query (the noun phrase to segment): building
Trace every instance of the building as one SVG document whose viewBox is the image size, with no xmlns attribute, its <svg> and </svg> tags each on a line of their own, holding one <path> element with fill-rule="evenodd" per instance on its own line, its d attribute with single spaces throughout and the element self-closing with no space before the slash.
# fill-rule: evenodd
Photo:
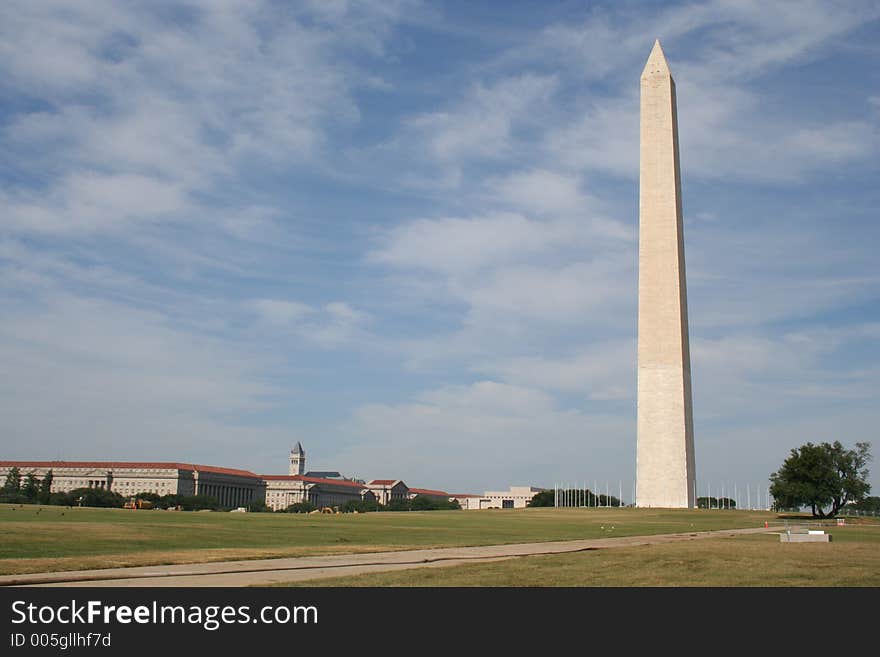
<svg viewBox="0 0 880 657">
<path fill-rule="evenodd" d="M 450 498 L 458 501 L 462 509 L 472 510 L 477 509 L 502 508 L 525 508 L 530 500 L 538 493 L 547 489 L 529 486 L 511 486 L 508 491 L 486 491 L 483 496 L 468 494 L 451 495 Z"/>
<path fill-rule="evenodd" d="M 408 488 L 408 498 L 413 499 L 418 496 L 427 497 L 442 500 L 451 500 L 451 497 L 449 493 L 442 491 L 430 489 L 414 488 Z"/>
<path fill-rule="evenodd" d="M 315 477 L 325 479 L 346 479 L 337 471 L 309 471 L 305 473 L 305 476 L 310 477 Z"/>
<path fill-rule="evenodd" d="M 306 454 L 299 440 L 290 453 L 289 475 L 261 475 L 265 488 L 265 504 L 274 511 L 287 509 L 291 504 L 308 503 L 320 508 L 340 506 L 350 501 L 375 501 L 375 494 L 362 482 L 345 478 L 337 471 L 305 471 L 306 463 Z"/>
<path fill-rule="evenodd" d="M 368 482 L 344 477 L 336 470 L 306 471 L 306 453 L 298 441 L 289 454 L 289 475 L 257 474 L 244 470 L 205 465 L 168 462 L 0 461 L 0 477 L 4 480 L 11 468 L 18 467 L 22 477 L 32 473 L 41 481 L 51 469 L 53 473 L 51 492 L 68 492 L 78 488 L 93 488 L 112 491 L 131 498 L 143 493 L 153 493 L 161 496 L 173 494 L 183 496 L 202 495 L 216 498 L 221 507 L 235 508 L 262 501 L 274 511 L 283 510 L 294 504 L 307 502 L 317 507 L 337 507 L 352 501 L 377 502 L 385 507 L 396 501 L 407 501 L 419 496 L 448 500 L 458 500 L 462 508 L 522 508 L 540 488 L 512 487 L 508 492 L 488 492 L 483 496 L 453 495 L 441 490 L 408 487 L 403 480 L 377 479 Z"/>
<path fill-rule="evenodd" d="M 273 510 L 284 510 L 293 504 L 307 502 L 319 508 L 339 506 L 351 501 L 375 501 L 375 494 L 362 483 L 345 479 L 333 479 L 300 475 L 261 475 L 265 485 L 265 504 Z"/>
<path fill-rule="evenodd" d="M 372 491 L 377 502 L 383 505 L 387 505 L 391 502 L 397 500 L 405 500 L 409 499 L 409 489 L 403 481 L 397 480 L 382 479 L 369 481 L 366 485 L 368 489 Z"/>
<path fill-rule="evenodd" d="M 4 478 L 13 467 L 17 467 L 23 476 L 32 473 L 40 480 L 51 470 L 53 474 L 51 492 L 68 492 L 78 488 L 93 488 L 113 491 L 127 497 L 142 493 L 154 493 L 158 495 L 203 495 L 215 497 L 222 506 L 229 507 L 246 506 L 249 502 L 265 499 L 265 481 L 250 471 L 204 465 L 166 462 L 111 462 L 51 461 L 0 461 L 0 477 Z"/>
<path fill-rule="evenodd" d="M 490 499 L 480 495 L 470 494 L 450 494 L 450 500 L 457 500 L 462 510 L 476 510 L 489 508 Z"/>
</svg>

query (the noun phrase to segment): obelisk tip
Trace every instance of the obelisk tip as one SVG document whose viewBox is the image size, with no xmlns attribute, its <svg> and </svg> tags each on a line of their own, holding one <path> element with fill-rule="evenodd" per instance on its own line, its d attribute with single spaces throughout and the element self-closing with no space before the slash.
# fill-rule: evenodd
<svg viewBox="0 0 880 657">
<path fill-rule="evenodd" d="M 658 37 L 654 44 L 645 66 L 643 70 L 642 77 L 646 77 L 650 75 L 671 75 L 671 73 L 660 42 Z"/>
</svg>

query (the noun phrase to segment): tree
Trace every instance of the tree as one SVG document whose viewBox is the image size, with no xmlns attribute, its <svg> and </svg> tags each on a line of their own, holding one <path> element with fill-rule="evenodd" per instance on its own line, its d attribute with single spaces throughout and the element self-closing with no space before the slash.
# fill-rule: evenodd
<svg viewBox="0 0 880 657">
<path fill-rule="evenodd" d="M 87 488 L 83 487 L 72 490 L 69 495 L 69 499 L 75 504 L 80 506 L 95 507 L 103 507 L 122 508 L 126 498 L 116 492 L 99 488 Z"/>
<path fill-rule="evenodd" d="M 555 500 L 556 490 L 545 490 L 534 495 L 527 503 L 527 507 L 555 507 Z"/>
<path fill-rule="evenodd" d="M 697 502 L 698 508 L 721 509 L 736 509 L 736 501 L 730 498 L 724 497 L 720 498 L 712 497 L 698 497 Z"/>
<path fill-rule="evenodd" d="M 149 502 L 155 506 L 161 506 L 163 502 L 163 497 L 156 493 L 152 492 L 140 492 L 130 497 L 132 497 Z"/>
<path fill-rule="evenodd" d="M 49 504 L 51 497 L 51 491 L 54 475 L 52 470 L 50 468 L 41 482 L 39 498 L 40 503 L 45 504 Z"/>
<path fill-rule="evenodd" d="M 288 513 L 308 513 L 317 509 L 317 507 L 312 503 L 307 501 L 290 504 L 285 510 Z"/>
<path fill-rule="evenodd" d="M 216 497 L 200 494 L 201 495 L 183 496 L 180 500 L 180 505 L 183 511 L 216 510 L 220 509 L 219 502 Z"/>
<path fill-rule="evenodd" d="M 851 508 L 860 511 L 875 513 L 880 512 L 880 497 L 874 496 L 866 497 L 860 501 L 853 504 Z"/>
<path fill-rule="evenodd" d="M 256 499 L 248 503 L 246 507 L 249 512 L 267 512 L 271 511 L 271 508 L 267 506 L 263 500 Z"/>
<path fill-rule="evenodd" d="M 382 510 L 382 506 L 374 500 L 349 500 L 339 507 L 339 510 L 344 513 L 358 512 L 359 513 L 374 512 Z"/>
<path fill-rule="evenodd" d="M 408 499 L 404 498 L 395 498 L 391 499 L 386 507 L 390 511 L 408 511 L 412 510 L 412 501 Z"/>
<path fill-rule="evenodd" d="M 857 442 L 854 449 L 845 449 L 838 440 L 831 444 L 826 442 L 816 445 L 809 442 L 797 449 L 793 449 L 779 470 L 770 476 L 771 485 L 770 492 L 775 500 L 777 508 L 810 507 L 813 517 L 835 517 L 846 503 L 861 501 L 870 491 L 870 485 L 867 481 L 868 472 L 867 463 L 871 460 L 870 444 L 866 442 Z"/>
<path fill-rule="evenodd" d="M 9 471 L 3 487 L 3 492 L 11 494 L 20 492 L 20 482 L 21 476 L 19 467 L 13 466 Z"/>
<path fill-rule="evenodd" d="M 21 487 L 21 491 L 25 498 L 30 502 L 36 502 L 39 494 L 39 483 L 36 476 L 32 471 L 25 476 L 25 480 L 23 486 Z"/>
</svg>

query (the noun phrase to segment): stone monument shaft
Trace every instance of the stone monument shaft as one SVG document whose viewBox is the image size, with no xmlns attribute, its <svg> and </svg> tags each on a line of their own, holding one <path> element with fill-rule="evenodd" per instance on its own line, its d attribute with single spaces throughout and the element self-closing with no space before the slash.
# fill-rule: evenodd
<svg viewBox="0 0 880 657">
<path fill-rule="evenodd" d="M 654 46 L 641 76 L 640 135 L 640 186 L 637 442 L 637 479 L 636 504 L 640 507 L 682 508 L 695 506 L 695 476 L 690 362 L 675 84 L 658 39 Z"/>
</svg>

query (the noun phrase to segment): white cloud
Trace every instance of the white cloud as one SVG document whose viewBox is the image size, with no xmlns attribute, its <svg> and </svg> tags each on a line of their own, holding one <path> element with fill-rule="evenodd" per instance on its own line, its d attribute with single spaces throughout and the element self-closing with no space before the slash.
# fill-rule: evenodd
<svg viewBox="0 0 880 657">
<path fill-rule="evenodd" d="M 539 123 L 540 110 L 550 99 L 557 85 L 555 77 L 526 74 L 502 79 L 490 85 L 476 84 L 459 103 L 448 110 L 417 115 L 409 120 L 408 127 L 414 134 L 414 139 L 423 144 L 429 155 L 441 163 L 461 166 L 468 159 L 495 159 L 509 155 L 514 149 L 518 131 Z"/>
<path fill-rule="evenodd" d="M 3 135 L 24 166 L 40 171 L 39 186 L 5 190 L 15 207 L 5 230 L 49 232 L 93 231 L 142 217 L 161 217 L 190 201 L 186 218 L 198 222 L 211 211 L 203 196 L 222 192 L 224 184 L 239 167 L 252 167 L 255 161 L 300 165 L 320 159 L 327 128 L 356 122 L 360 115 L 352 96 L 361 83 L 355 54 L 365 51 L 376 56 L 401 4 L 380 7 L 340 6 L 315 25 L 305 8 L 293 8 L 270 22 L 261 3 L 207 3 L 199 7 L 181 6 L 162 11 L 113 3 L 4 3 L 0 20 L 0 53 L 3 57 L 0 79 L 37 103 L 36 110 L 13 116 Z"/>
<path fill-rule="evenodd" d="M 136 310 L 128 305 L 51 291 L 34 300 L 5 304 L 9 311 L 0 330 L 0 365 L 5 373 L 0 384 L 0 410 L 4 418 L 3 452 L 26 458 L 148 458 L 204 460 L 209 452 L 221 462 L 241 464 L 241 448 L 257 437 L 225 422 L 231 413 L 261 412 L 278 404 L 281 390 L 261 380 L 268 363 L 254 351 L 210 335 L 181 328 L 167 316 L 154 311 Z"/>
<path fill-rule="evenodd" d="M 491 178 L 486 183 L 491 198 L 501 203 L 542 215 L 550 214 L 554 215 L 576 213 L 583 215 L 587 209 L 595 206 L 595 201 L 581 191 L 578 179 L 574 176 L 543 169 L 534 169 L 512 173 L 508 176 Z"/>
<path fill-rule="evenodd" d="M 569 167 L 580 170 L 584 168 L 610 172 L 620 176 L 635 177 L 638 171 L 638 101 L 633 95 L 627 95 L 623 98 L 592 101 L 581 117 L 570 124 L 549 130 L 545 137 L 544 148 L 550 157 Z"/>
<path fill-rule="evenodd" d="M 479 381 L 467 386 L 450 386 L 437 390 L 424 392 L 418 395 L 418 400 L 427 405 L 444 407 L 450 409 L 457 409 L 465 413 L 474 411 L 509 416 L 532 415 L 552 410 L 554 403 L 549 395 L 536 389 L 488 381 Z"/>
<path fill-rule="evenodd" d="M 480 380 L 470 385 L 452 386 L 421 393 L 414 403 L 394 405 L 376 404 L 359 407 L 346 429 L 357 438 L 357 443 L 341 451 L 337 458 L 343 467 L 353 472 L 381 473 L 382 477 L 402 478 L 411 485 L 453 489 L 466 488 L 478 481 L 488 488 L 516 485 L 552 485 L 554 480 L 583 481 L 587 478 L 631 479 L 630 452 L 635 448 L 627 438 L 627 420 L 598 415 L 588 416 L 578 411 L 559 408 L 546 393 L 530 388 Z M 391 472 L 386 454 L 396 454 Z M 535 471 L 545 473 L 536 481 Z"/>
<path fill-rule="evenodd" d="M 253 302 L 255 308 L 262 319 L 271 324 L 282 325 L 287 325 L 300 320 L 315 312 L 314 308 L 305 304 L 291 301 L 272 299 L 260 299 Z"/>
<path fill-rule="evenodd" d="M 510 383 L 536 386 L 542 389 L 585 394 L 589 399 L 598 400 L 629 399 L 635 397 L 636 371 L 636 345 L 633 339 L 594 343 L 565 358 L 553 358 L 530 356 L 523 356 L 477 365 L 474 369 L 495 375 Z"/>
<path fill-rule="evenodd" d="M 581 322 L 598 314 L 608 314 L 613 309 L 631 305 L 632 264 L 621 258 L 597 259 L 591 262 L 571 264 L 559 267 L 512 266 L 498 269 L 482 280 L 457 289 L 458 295 L 469 302 L 476 312 L 501 313 L 506 316 L 525 317 L 540 322 Z"/>
<path fill-rule="evenodd" d="M 340 347 L 356 341 L 364 341 L 358 346 L 363 347 L 369 339 L 364 333 L 362 327 L 371 320 L 369 314 L 354 308 L 346 303 L 337 301 L 328 303 L 321 307 L 316 307 L 296 301 L 273 299 L 258 299 L 249 303 L 250 307 L 256 312 L 263 329 L 283 338 L 287 336 L 294 336 L 326 348 Z"/>
<path fill-rule="evenodd" d="M 403 224 L 390 232 L 384 245 L 370 255 L 372 261 L 395 266 L 449 273 L 470 271 L 543 251 L 550 245 L 571 236 L 572 226 L 554 226 L 509 213 L 497 213 L 486 216 L 471 218 L 458 218 L 420 219 Z"/>
<path fill-rule="evenodd" d="M 524 50 L 538 57 L 552 55 L 573 69 L 583 67 L 583 75 L 601 77 L 613 70 L 633 76 L 646 57 L 653 38 L 658 34 L 665 45 L 677 87 L 683 172 L 689 177 L 770 181 L 785 183 L 799 182 L 835 163 L 858 161 L 877 151 L 877 127 L 865 121 L 826 120 L 812 124 L 765 106 L 753 88 L 755 79 L 794 61 L 807 61 L 825 52 L 827 44 L 854 28 L 880 16 L 880 4 L 854 7 L 846 3 L 809 3 L 795 10 L 787 4 L 767 8 L 761 3 L 731 3 L 722 1 L 677 7 L 615 23 L 598 14 L 579 26 L 551 26 Z M 544 143 L 547 158 L 580 170 L 587 168 L 635 178 L 638 170 L 638 86 L 632 85 L 616 96 L 580 95 L 577 118 L 546 132 Z M 676 56 L 678 43 L 692 53 L 685 58 Z M 615 48 L 605 50 L 605 43 L 616 43 Z"/>
<path fill-rule="evenodd" d="M 179 184 L 135 174 L 103 174 L 89 171 L 66 174 L 47 194 L 25 193 L 17 197 L 0 193 L 0 197 L 6 202 L 7 212 L 6 228 L 41 233 L 68 233 L 113 230 L 133 221 L 154 221 L 176 215 L 189 205 Z"/>
</svg>

